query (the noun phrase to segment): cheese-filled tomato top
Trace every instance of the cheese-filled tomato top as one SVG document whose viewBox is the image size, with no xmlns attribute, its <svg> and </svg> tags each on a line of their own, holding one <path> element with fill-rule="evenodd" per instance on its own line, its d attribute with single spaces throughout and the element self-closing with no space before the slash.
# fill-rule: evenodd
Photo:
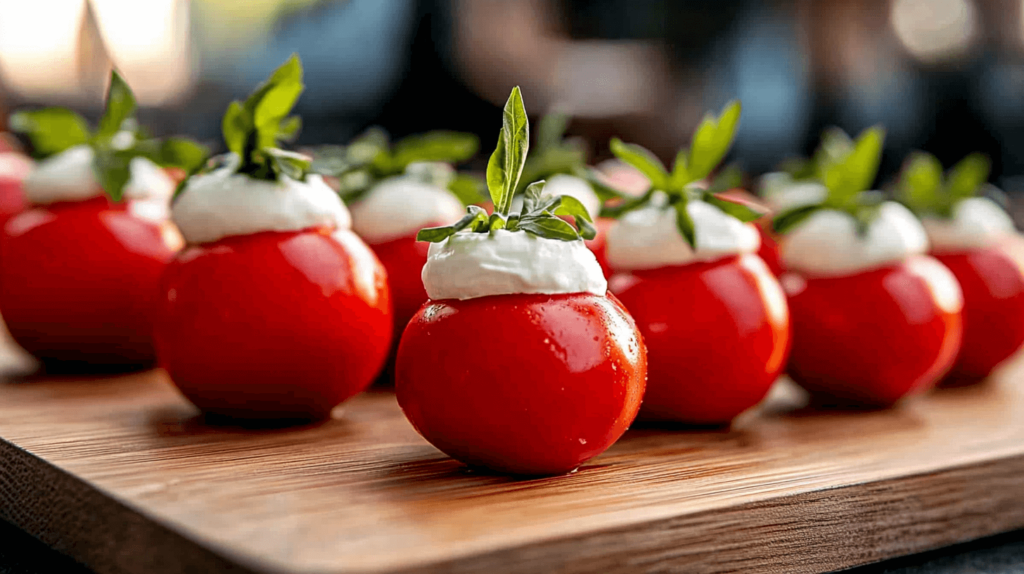
<svg viewBox="0 0 1024 574">
<path fill-rule="evenodd" d="M 760 236 L 755 226 L 727 214 L 717 207 L 701 200 L 693 199 L 686 203 L 686 210 L 693 222 L 695 247 L 691 246 L 678 231 L 676 210 L 658 202 L 625 214 L 608 232 L 607 245 L 607 259 L 613 269 L 619 271 L 649 269 L 715 260 L 729 256 L 756 252 L 760 245 Z"/>
<path fill-rule="evenodd" d="M 795 180 L 788 173 L 780 172 L 773 172 L 761 176 L 759 183 L 760 196 L 768 207 L 774 212 L 779 212 L 804 206 L 820 203 L 827 197 L 828 191 L 826 187 L 819 182 Z"/>
<path fill-rule="evenodd" d="M 104 195 L 104 190 L 96 178 L 94 170 L 94 149 L 87 145 L 79 145 L 40 161 L 22 183 L 27 200 L 33 204 L 41 205 L 67 201 L 80 201 Z M 135 157 L 130 160 L 130 177 L 124 189 L 124 198 L 131 200 L 141 200 L 150 199 L 165 203 L 171 196 L 175 187 L 174 181 L 156 164 L 144 157 Z"/>
<path fill-rule="evenodd" d="M 926 253 L 929 241 L 922 225 L 908 209 L 896 202 L 884 202 L 879 206 L 877 215 L 867 225 L 865 231 L 858 230 L 858 222 L 849 214 L 834 209 L 822 209 L 814 213 L 787 234 L 780 242 L 780 253 L 785 268 L 805 275 L 822 277 L 850 275 L 902 261 L 913 255 Z"/>
<path fill-rule="evenodd" d="M 20 181 L 24 180 L 33 169 L 33 162 L 28 157 L 16 152 L 0 152 L 0 180 L 5 181 L 9 180 Z"/>
<path fill-rule="evenodd" d="M 281 174 L 277 180 L 259 180 L 235 171 L 235 167 L 230 165 L 209 173 L 193 176 L 172 204 L 171 217 L 189 244 L 213 242 L 226 237 L 252 234 L 267 231 L 287 232 L 319 227 L 348 229 L 352 222 L 347 209 L 333 190 L 316 174 L 308 174 L 303 182 Z"/>
<path fill-rule="evenodd" d="M 595 256 L 581 240 L 565 241 L 540 237 L 525 232 L 500 229 L 485 233 L 458 233 L 441 242 L 430 244 L 427 262 L 422 271 L 422 280 L 431 300 L 452 299 L 463 300 L 487 296 L 513 294 L 552 294 L 585 293 L 604 295 L 607 290 L 607 283 Z"/>
<path fill-rule="evenodd" d="M 951 217 L 947 219 L 931 216 L 922 217 L 922 222 L 930 243 L 932 252 L 939 253 L 950 253 L 988 247 L 997 243 L 1012 235 L 1015 231 L 1012 219 L 998 204 L 985 197 L 972 197 L 958 201 L 952 208 Z"/>
<path fill-rule="evenodd" d="M 408 175 L 389 177 L 375 186 L 362 198 L 351 205 L 353 231 L 371 245 L 381 244 L 396 239 L 415 235 L 419 229 L 430 226 L 445 225 L 458 221 L 466 211 L 461 202 L 448 190 Z"/>
</svg>

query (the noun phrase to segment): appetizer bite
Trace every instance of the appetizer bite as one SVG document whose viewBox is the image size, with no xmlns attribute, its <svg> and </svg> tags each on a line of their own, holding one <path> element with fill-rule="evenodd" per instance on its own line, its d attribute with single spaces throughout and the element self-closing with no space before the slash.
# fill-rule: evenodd
<svg viewBox="0 0 1024 574">
<path fill-rule="evenodd" d="M 624 433 L 639 409 L 646 379 L 646 354 L 641 337 L 629 315 L 614 297 L 606 294 L 607 284 L 595 257 L 581 239 L 594 235 L 590 214 L 576 198 L 545 195 L 540 181 L 527 188 L 521 212 L 511 213 L 512 202 L 528 151 L 529 127 L 519 88 L 514 88 L 506 105 L 498 145 L 488 164 L 487 183 L 496 210 L 490 217 L 481 207 L 469 206 L 467 215 L 450 227 L 422 229 L 418 238 L 431 244 L 422 276 L 429 298 L 403 332 L 396 365 L 396 392 L 400 406 L 418 432 L 441 451 L 467 464 L 520 475 L 550 475 L 566 473 L 607 449 Z M 577 229 L 559 217 L 573 217 Z"/>
<path fill-rule="evenodd" d="M 112 73 L 104 115 L 94 132 L 75 112 L 54 108 L 13 114 L 11 127 L 26 134 L 39 161 L 21 184 L 31 207 L 8 221 L 0 238 L 0 307 L 12 336 L 24 348 L 49 366 L 74 369 L 85 364 L 130 368 L 150 366 L 155 359 L 152 337 L 160 275 L 181 241 L 166 220 L 168 202 L 175 186 L 157 164 L 189 166 L 203 162 L 205 149 L 186 140 L 173 138 L 160 141 L 141 137 L 132 118 L 136 104 L 131 90 L 116 72 Z"/>
<path fill-rule="evenodd" d="M 310 158 L 278 148 L 279 141 L 296 133 L 300 119 L 288 115 L 303 89 L 301 64 L 295 55 L 244 101 L 230 104 L 223 120 L 223 135 L 229 151 L 184 181 L 172 205 L 172 217 L 189 245 L 168 264 L 163 277 L 159 313 L 155 334 L 160 362 L 182 393 L 205 413 L 233 418 L 314 420 L 328 417 L 333 407 L 367 387 L 381 368 L 390 344 L 392 321 L 386 273 L 372 251 L 350 230 L 350 215 L 335 192 L 312 170 Z"/>
<path fill-rule="evenodd" d="M 318 168 L 337 177 L 339 192 L 352 214 L 352 230 L 371 247 L 387 271 L 394 313 L 394 331 L 397 339 L 408 322 L 427 298 L 420 275 L 427 258 L 427 245 L 416 241 L 416 232 L 425 227 L 449 225 L 459 220 L 465 212 L 465 206 L 481 201 L 480 185 L 471 177 L 457 173 L 451 165 L 471 158 L 478 148 L 478 139 L 472 134 L 438 131 L 407 137 L 391 145 L 386 134 L 378 129 L 372 129 L 345 147 L 331 146 L 318 148 L 314 160 Z"/>
<path fill-rule="evenodd" d="M 828 164 L 822 174 L 826 195 L 819 201 L 805 204 L 779 214 L 773 222 L 774 231 L 783 235 L 780 245 L 782 260 L 787 272 L 781 280 L 789 298 L 793 329 L 793 345 L 787 373 L 824 404 L 877 407 L 891 405 L 906 395 L 929 388 L 950 368 L 960 345 L 962 297 L 957 281 L 945 266 L 925 254 L 928 244 L 926 232 L 911 212 L 897 202 L 885 201 L 879 192 L 866 191 L 875 179 L 885 134 L 878 127 L 863 131 L 846 157 Z"/>
<path fill-rule="evenodd" d="M 690 149 L 678 152 L 671 174 L 647 149 L 612 139 L 612 153 L 643 171 L 652 185 L 642 197 L 624 203 L 618 210 L 619 221 L 608 232 L 607 251 L 609 263 L 615 271 L 609 286 L 633 316 L 647 344 L 649 377 L 641 418 L 699 424 L 724 424 L 763 399 L 785 365 L 789 335 L 789 317 L 782 289 L 756 252 L 760 243 L 757 229 L 750 223 L 763 215 L 761 211 L 693 184 L 705 179 L 726 154 L 733 140 L 740 113 L 739 102 L 732 102 L 718 118 L 708 114 L 695 132 Z"/>
<path fill-rule="evenodd" d="M 949 374 L 948 382 L 964 384 L 982 380 L 998 365 L 1011 356 L 1024 345 L 1024 272 L 1019 261 L 1012 255 L 1006 242 L 1015 236 L 1013 221 L 1000 205 L 988 197 L 978 195 L 986 191 L 990 197 L 1001 197 L 1001 191 L 987 184 L 990 161 L 982 154 L 972 154 L 954 166 L 944 178 L 941 165 L 935 157 L 925 153 L 914 153 L 906 162 L 897 186 L 898 198 L 921 218 L 931 246 L 930 253 L 952 271 L 963 291 L 963 340 L 955 362 Z"/>
</svg>

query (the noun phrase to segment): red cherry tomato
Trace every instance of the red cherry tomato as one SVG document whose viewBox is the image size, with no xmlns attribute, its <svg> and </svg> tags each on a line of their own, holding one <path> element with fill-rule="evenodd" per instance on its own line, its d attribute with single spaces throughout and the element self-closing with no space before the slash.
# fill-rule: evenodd
<svg viewBox="0 0 1024 574">
<path fill-rule="evenodd" d="M 1024 272 L 1003 247 L 996 246 L 957 253 L 933 255 L 951 270 L 961 286 L 964 300 L 963 317 L 963 338 L 960 351 L 949 374 L 950 382 L 965 383 L 975 382 L 985 378 L 995 367 L 1012 355 L 1024 345 Z"/>
<path fill-rule="evenodd" d="M 168 265 L 162 281 L 162 298 L 155 334 L 160 361 L 183 394 L 204 412 L 235 418 L 266 419 L 315 419 L 328 417 L 335 406 L 366 388 L 381 368 L 390 344 L 392 321 L 386 275 L 379 261 L 364 243 L 350 231 L 310 230 L 297 232 L 269 232 L 225 238 L 215 242 L 187 247 Z"/>
<path fill-rule="evenodd" d="M 769 269 L 776 277 L 780 277 L 785 270 L 782 262 L 779 245 L 770 229 L 771 223 L 770 217 L 765 217 L 758 221 L 756 226 L 760 235 L 761 245 L 757 253 L 767 265 Z"/>
<path fill-rule="evenodd" d="M 13 216 L 23 211 L 27 205 L 23 190 L 20 181 L 16 179 L 0 177 L 0 226 L 2 226 Z"/>
<path fill-rule="evenodd" d="M 929 389 L 951 366 L 958 350 L 961 336 L 960 302 L 956 292 L 950 293 L 937 273 L 947 273 L 935 259 L 915 256 L 902 263 L 847 276 L 837 277 L 807 278 L 790 272 L 783 276 L 782 283 L 788 294 L 793 327 L 793 345 L 788 372 L 795 381 L 820 399 L 845 405 L 889 406 L 908 394 Z"/>
<path fill-rule="evenodd" d="M 606 278 L 610 278 L 613 272 L 607 260 L 606 243 L 608 230 L 612 227 L 616 220 L 609 218 L 599 218 L 595 219 L 594 224 L 596 231 L 596 235 L 594 239 L 585 242 L 588 247 L 595 255 L 599 263 Z"/>
<path fill-rule="evenodd" d="M 521 475 L 551 475 L 569 472 L 612 445 L 633 421 L 643 396 L 646 376 L 646 353 L 635 324 L 616 299 L 588 294 L 505 295 L 463 300 L 430 301 L 423 306 L 406 329 L 398 351 L 396 391 L 400 406 L 419 433 L 440 450 L 465 463 Z"/>
<path fill-rule="evenodd" d="M 105 196 L 94 199 L 33 207 L 12 218 L 4 227 L 0 247 L 0 304 L 8 327 L 15 340 L 30 353 L 47 362 L 67 362 L 100 365 L 150 365 L 155 359 L 152 338 L 160 275 L 174 252 L 157 224 L 133 215 L 124 204 L 113 204 Z"/>
<path fill-rule="evenodd" d="M 782 289 L 761 260 L 753 254 L 725 258 L 715 261 L 637 271 L 615 276 L 610 287 L 634 317 L 647 345 L 649 380 L 641 414 L 644 419 L 677 421 L 695 424 L 724 424 L 763 399 L 785 365 L 789 342 L 789 318 Z"/>
<path fill-rule="evenodd" d="M 393 308 L 395 343 L 410 320 L 428 298 L 421 277 L 422 269 L 426 262 L 429 243 L 416 241 L 414 234 L 385 242 L 369 245 L 386 270 Z M 445 224 L 431 224 L 424 227 L 428 227 Z"/>
</svg>

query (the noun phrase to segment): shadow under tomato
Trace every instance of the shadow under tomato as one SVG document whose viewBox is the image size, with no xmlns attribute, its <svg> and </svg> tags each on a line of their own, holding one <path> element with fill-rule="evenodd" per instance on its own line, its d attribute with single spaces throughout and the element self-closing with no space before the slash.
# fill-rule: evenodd
<svg viewBox="0 0 1024 574">
<path fill-rule="evenodd" d="M 344 430 L 347 424 L 344 419 L 331 418 L 314 420 L 308 419 L 244 419 L 211 414 L 199 413 L 192 406 L 158 408 L 149 415 L 147 423 L 158 437 L 179 437 L 219 435 L 227 437 L 257 437 L 269 434 L 284 435 L 330 429 L 332 435 Z"/>
</svg>

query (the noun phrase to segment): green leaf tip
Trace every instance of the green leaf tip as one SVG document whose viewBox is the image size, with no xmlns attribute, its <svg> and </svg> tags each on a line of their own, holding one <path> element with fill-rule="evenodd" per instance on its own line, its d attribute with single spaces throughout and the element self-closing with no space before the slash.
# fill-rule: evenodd
<svg viewBox="0 0 1024 574">
<path fill-rule="evenodd" d="M 520 89 L 517 85 L 512 90 L 503 110 L 502 126 L 496 147 L 487 165 L 486 178 L 489 193 L 497 213 L 507 217 L 510 210 L 514 193 L 517 188 L 526 160 L 529 149 L 529 123 Z"/>
<path fill-rule="evenodd" d="M 984 189 L 991 170 L 991 160 L 982 153 L 972 153 L 965 157 L 944 174 L 942 165 L 937 158 L 925 152 L 915 151 L 905 160 L 896 186 L 898 199 L 918 215 L 928 215 L 951 218 L 956 203 L 964 199 L 978 195 Z"/>
<path fill-rule="evenodd" d="M 96 136 L 98 138 L 107 138 L 112 137 L 119 132 L 126 121 L 134 115 L 136 108 L 136 99 L 131 89 L 120 74 L 116 70 L 112 70 L 106 97 L 104 114 L 100 120 Z"/>
</svg>

